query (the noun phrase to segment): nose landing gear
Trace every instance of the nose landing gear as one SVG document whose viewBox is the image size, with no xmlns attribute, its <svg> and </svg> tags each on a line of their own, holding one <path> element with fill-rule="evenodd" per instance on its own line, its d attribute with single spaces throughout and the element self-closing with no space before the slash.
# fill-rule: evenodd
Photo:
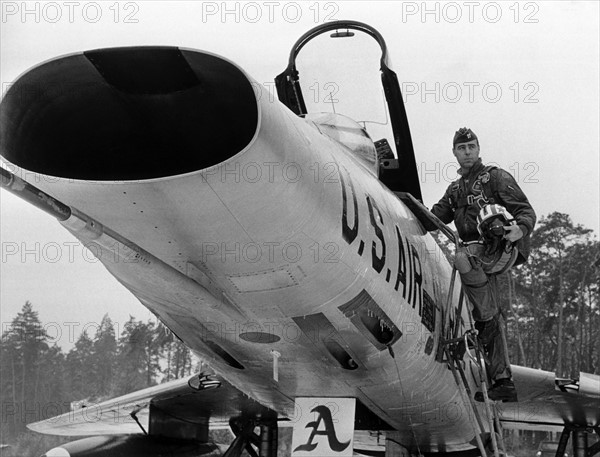
<svg viewBox="0 0 600 457">
<path fill-rule="evenodd" d="M 231 418 L 229 424 L 235 438 L 222 457 L 240 457 L 244 449 L 252 457 L 277 457 L 278 435 L 277 419 L 271 418 L 267 419 Z"/>
</svg>

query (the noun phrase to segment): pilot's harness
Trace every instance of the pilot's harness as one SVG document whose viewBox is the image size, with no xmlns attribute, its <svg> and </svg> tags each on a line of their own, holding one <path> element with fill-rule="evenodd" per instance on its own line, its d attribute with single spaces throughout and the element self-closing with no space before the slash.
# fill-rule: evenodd
<svg viewBox="0 0 600 457">
<path fill-rule="evenodd" d="M 516 259 L 518 251 L 512 243 L 504 238 L 504 226 L 517 224 L 514 219 L 503 206 L 495 204 L 496 181 L 491 179 L 490 172 L 498 167 L 486 165 L 476 178 L 471 186 L 469 193 L 465 196 L 460 196 L 460 180 L 456 181 L 451 188 L 451 193 L 448 200 L 453 212 L 468 206 L 474 206 L 479 212 L 477 219 L 478 224 L 477 228 L 481 236 L 477 241 L 462 242 L 470 261 L 474 268 L 479 263 L 488 274 L 502 274 L 511 267 Z M 481 253 L 481 246 L 485 246 L 485 252 Z"/>
<path fill-rule="evenodd" d="M 492 185 L 490 171 L 497 168 L 496 166 L 485 166 L 473 183 L 471 187 L 471 193 L 462 197 L 459 196 L 460 186 L 460 180 L 455 181 L 451 189 L 451 194 L 449 198 L 449 203 L 452 208 L 453 212 L 460 208 L 477 204 L 479 209 L 481 209 L 487 204 L 492 204 L 496 202 L 493 196 L 496 189 Z"/>
</svg>

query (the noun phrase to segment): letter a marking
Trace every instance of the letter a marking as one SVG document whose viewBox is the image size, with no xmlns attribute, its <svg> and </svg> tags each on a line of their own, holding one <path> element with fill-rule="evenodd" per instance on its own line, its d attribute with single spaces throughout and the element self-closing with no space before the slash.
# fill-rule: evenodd
<svg viewBox="0 0 600 457">
<path fill-rule="evenodd" d="M 341 444 L 336 435 L 332 418 L 331 411 L 323 404 L 312 409 L 311 412 L 316 412 L 318 416 L 317 420 L 308 423 L 304 428 L 313 428 L 307 443 L 296 447 L 293 452 L 302 451 L 310 452 L 317 447 L 318 443 L 313 443 L 313 439 L 318 435 L 323 435 L 327 436 L 329 447 L 335 452 L 341 452 L 347 448 L 350 444 L 351 440 Z M 325 430 L 318 430 L 319 426 L 323 420 Z"/>
</svg>

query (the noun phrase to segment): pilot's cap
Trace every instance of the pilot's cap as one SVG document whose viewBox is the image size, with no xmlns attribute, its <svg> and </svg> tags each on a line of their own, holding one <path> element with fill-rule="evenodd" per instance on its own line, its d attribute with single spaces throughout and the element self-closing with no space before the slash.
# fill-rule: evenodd
<svg viewBox="0 0 600 457">
<path fill-rule="evenodd" d="M 478 140 L 477 135 L 468 128 L 464 127 L 456 131 L 454 137 L 453 142 L 453 146 L 459 143 L 466 143 L 474 140 Z"/>
</svg>

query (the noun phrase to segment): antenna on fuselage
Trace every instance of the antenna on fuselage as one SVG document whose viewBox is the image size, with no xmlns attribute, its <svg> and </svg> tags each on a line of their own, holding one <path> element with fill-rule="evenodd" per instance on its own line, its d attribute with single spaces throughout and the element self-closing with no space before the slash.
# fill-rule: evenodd
<svg viewBox="0 0 600 457">
<path fill-rule="evenodd" d="M 332 107 L 332 109 L 334 114 L 336 113 L 335 108 L 335 102 L 333 98 L 333 91 L 330 91 L 330 92 L 329 96 Z"/>
</svg>

